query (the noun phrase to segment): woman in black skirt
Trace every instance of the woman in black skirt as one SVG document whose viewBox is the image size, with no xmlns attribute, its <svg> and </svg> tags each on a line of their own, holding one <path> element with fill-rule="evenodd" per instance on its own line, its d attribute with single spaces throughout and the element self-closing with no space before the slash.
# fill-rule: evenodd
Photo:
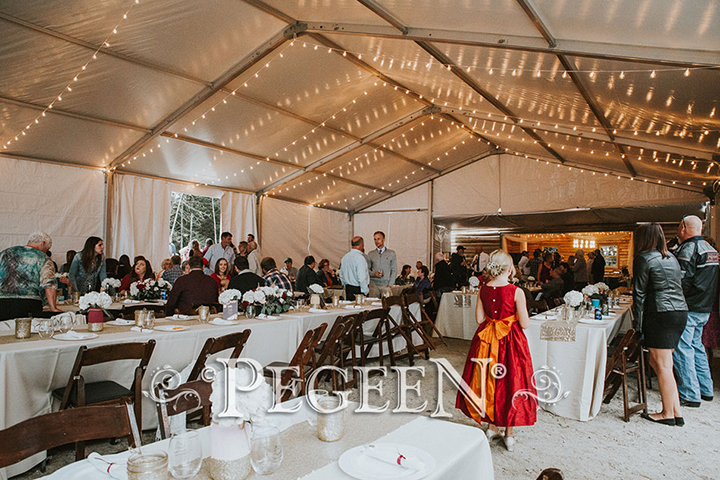
<svg viewBox="0 0 720 480">
<path fill-rule="evenodd" d="M 687 307 L 681 286 L 681 271 L 676 258 L 667 251 L 665 237 L 661 226 L 656 223 L 640 225 L 634 233 L 634 268 L 633 312 L 635 328 L 641 329 L 644 337 L 644 344 L 650 353 L 650 363 L 658 378 L 662 402 L 662 411 L 654 414 L 642 414 L 643 418 L 653 422 L 671 426 L 684 426 L 684 420 L 681 413 L 677 387 L 673 374 L 673 351 L 677 346 L 686 324 L 687 316 Z"/>
</svg>

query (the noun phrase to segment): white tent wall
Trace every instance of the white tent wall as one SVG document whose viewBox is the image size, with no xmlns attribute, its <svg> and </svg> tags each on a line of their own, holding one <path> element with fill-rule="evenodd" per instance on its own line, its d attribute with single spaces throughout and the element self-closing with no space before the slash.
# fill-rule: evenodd
<svg viewBox="0 0 720 480">
<path fill-rule="evenodd" d="M 64 263 L 66 250 L 81 250 L 86 239 L 90 235 L 102 236 L 104 227 L 104 201 L 105 181 L 103 172 L 99 170 L 32 162 L 0 157 L 0 176 L 3 180 L 0 189 L 0 250 L 16 245 L 25 245 L 29 234 L 35 231 L 43 231 L 49 234 L 53 240 L 53 258 L 60 265 Z"/>
<path fill-rule="evenodd" d="M 239 241 L 246 239 L 248 234 L 253 233 L 256 237 L 258 236 L 256 219 L 256 197 L 253 195 L 227 191 L 222 193 L 221 206 L 221 231 L 227 231 L 233 234 L 233 242 L 236 246 Z"/>
<path fill-rule="evenodd" d="M 577 208 L 593 208 L 660 205 L 666 205 L 707 201 L 706 197 L 702 194 L 665 186 L 591 173 L 586 171 L 581 173 L 579 169 L 536 161 L 511 155 L 499 155 L 485 159 L 434 180 L 433 201 L 433 217 L 458 216 L 472 216 L 497 214 L 500 207 L 503 214 L 543 212 Z"/>
<path fill-rule="evenodd" d="M 351 228 L 348 214 L 325 209 L 312 207 L 265 197 L 261 205 L 261 231 L 260 244 L 263 256 L 273 257 L 281 269 L 284 258 L 292 257 L 295 267 L 300 268 L 306 255 L 313 255 L 318 262 L 323 258 L 328 258 L 332 268 L 338 268 L 342 257 L 350 249 Z"/>
</svg>

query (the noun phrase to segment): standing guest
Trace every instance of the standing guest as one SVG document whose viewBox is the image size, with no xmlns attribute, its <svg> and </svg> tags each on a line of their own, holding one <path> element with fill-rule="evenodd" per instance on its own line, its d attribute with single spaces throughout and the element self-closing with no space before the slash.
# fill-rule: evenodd
<svg viewBox="0 0 720 480">
<path fill-rule="evenodd" d="M 661 225 L 655 223 L 640 225 L 634 233 L 634 256 L 633 266 L 635 278 L 633 292 L 633 314 L 635 327 L 643 332 L 644 345 L 650 351 L 650 364 L 657 374 L 662 403 L 662 411 L 654 414 L 643 413 L 641 417 L 654 422 L 672 426 L 685 424 L 681 413 L 677 387 L 673 372 L 673 350 L 677 347 L 686 325 L 687 317 L 687 306 L 682 292 L 680 264 L 667 250 L 665 238 Z"/>
<path fill-rule="evenodd" d="M 89 237 L 86 241 L 82 251 L 74 258 L 70 268 L 69 277 L 71 283 L 74 291 L 83 295 L 91 291 L 100 291 L 101 283 L 107 276 L 106 267 L 104 260 L 104 242 L 98 237 Z"/>
<path fill-rule="evenodd" d="M 54 267 L 51 260 L 45 253 L 52 247 L 52 239 L 44 232 L 35 232 L 29 236 L 26 246 L 19 246 L 11 247 L 0 252 L 0 320 L 4 320 L 30 316 L 37 316 L 41 314 L 43 309 L 43 291 L 51 311 L 59 312 L 56 306 L 56 289 L 57 285 Z"/>
<path fill-rule="evenodd" d="M 177 249 L 175 245 L 172 240 L 172 236 L 170 236 L 169 239 L 169 252 L 171 255 L 176 255 L 178 254 Z M 129 262 L 129 257 L 128 260 Z"/>
<path fill-rule="evenodd" d="M 411 271 L 411 266 L 406 264 L 407 265 L 403 265 L 400 275 L 396 278 L 394 284 L 400 286 L 402 286 L 415 283 L 415 279 L 410 275 Z M 421 265 L 422 268 L 425 265 Z M 418 272 L 420 269 L 418 267 Z"/>
<path fill-rule="evenodd" d="M 279 271 L 277 268 L 275 260 L 271 257 L 266 257 L 262 259 L 261 264 L 265 286 L 276 286 L 286 290 L 289 292 L 293 292 L 292 284 L 287 276 Z"/>
<path fill-rule="evenodd" d="M 587 254 L 588 260 L 587 259 L 588 282 L 591 284 L 593 284 L 597 282 L 597 281 L 593 279 L 593 274 L 592 265 L 594 261 L 595 257 L 595 256 L 594 252 L 590 252 Z"/>
<path fill-rule="evenodd" d="M 341 284 L 339 280 L 334 273 L 330 268 L 329 260 L 325 258 L 319 262 L 318 267 L 316 274 L 317 279 L 317 283 L 324 287 L 330 287 Z"/>
<path fill-rule="evenodd" d="M 368 264 L 363 254 L 364 246 L 364 238 L 357 236 L 352 238 L 350 251 L 344 255 L 341 261 L 340 272 L 340 279 L 345 286 L 346 296 L 347 300 L 351 301 L 355 300 L 355 295 L 360 294 L 368 295 L 369 289 L 370 277 Z"/>
<path fill-rule="evenodd" d="M 712 311 L 710 312 L 709 319 L 703 329 L 702 338 L 703 345 L 706 349 L 709 364 L 712 365 L 713 349 L 720 349 L 720 325 L 719 306 L 720 282 L 718 282 L 718 293 L 715 294 L 715 302 Z M 703 237 L 711 246 L 717 250 L 717 245 L 715 241 L 712 237 Z"/>
<path fill-rule="evenodd" d="M 553 255 L 553 261 L 552 265 L 554 269 L 555 268 L 559 267 L 562 262 L 562 255 L 557 251 L 555 251 Z"/>
<path fill-rule="evenodd" d="M 221 235 L 221 243 L 210 246 L 204 256 L 207 261 L 207 267 L 211 272 L 214 271 L 217 261 L 221 258 L 225 258 L 229 265 L 233 264 L 236 255 L 232 246 L 232 234 L 228 232 L 223 232 Z"/>
<path fill-rule="evenodd" d="M 314 270 L 316 263 L 314 256 L 306 256 L 303 265 L 298 272 L 295 286 L 295 290 L 304 293 L 308 293 L 308 287 L 313 284 L 317 284 L 318 280 L 317 275 Z"/>
<path fill-rule="evenodd" d="M 562 277 L 564 283 L 564 287 L 563 294 L 564 294 L 574 289 L 574 276 L 571 269 L 570 265 L 566 262 L 562 262 L 560 265 L 562 272 L 561 278 Z"/>
<path fill-rule="evenodd" d="M 210 276 L 217 282 L 219 291 L 223 291 L 227 288 L 232 275 L 231 276 L 229 265 L 225 258 L 220 258 L 216 263 L 214 273 Z"/>
<path fill-rule="evenodd" d="M 121 281 L 120 292 L 129 291 L 132 283 L 143 281 L 154 278 L 151 265 L 144 257 L 137 257 L 131 273 L 125 276 Z"/>
<path fill-rule="evenodd" d="M 129 255 L 124 254 L 119 257 L 118 273 L 117 274 L 120 279 L 124 278 L 125 275 L 129 274 L 132 270 L 132 266 L 130 263 Z"/>
<path fill-rule="evenodd" d="M 488 283 L 480 288 L 475 315 L 479 326 L 470 346 L 462 378 L 479 397 L 485 397 L 485 405 L 475 405 L 467 400 L 462 391 L 458 392 L 456 406 L 477 423 L 485 422 L 489 424 L 486 434 L 489 440 L 501 436 L 498 427 L 505 427 L 504 441 L 508 451 L 513 451 L 515 443 L 512 427 L 534 425 L 537 406 L 533 378 L 533 368 L 527 340 L 523 330 L 528 328 L 530 323 L 525 295 L 523 290 L 508 282 L 514 273 L 512 258 L 503 250 L 496 250 L 491 255 L 486 270 Z M 500 378 L 484 373 L 492 370 L 496 364 L 504 365 L 506 374 Z M 476 359 L 489 359 L 490 363 L 486 365 L 475 363 Z M 523 397 L 519 392 L 526 392 Z"/>
<path fill-rule="evenodd" d="M 416 263 L 416 270 L 420 268 L 422 265 L 423 267 L 423 262 L 419 260 Z"/>
<path fill-rule="evenodd" d="M 254 242 L 247 242 L 247 256 L 249 264 L 251 270 L 258 275 L 262 275 L 262 264 L 261 266 L 262 259 L 257 249 L 257 244 Z"/>
<path fill-rule="evenodd" d="M 200 245 L 198 240 L 195 239 L 190 241 L 187 248 L 186 255 L 186 259 L 188 259 L 193 256 L 203 256 L 202 252 L 200 249 Z"/>
<path fill-rule="evenodd" d="M 373 234 L 374 243 L 376 248 L 372 250 L 368 253 L 370 277 L 369 295 L 376 297 L 380 297 L 384 293 L 390 290 L 389 287 L 395 279 L 397 272 L 397 260 L 395 251 L 388 249 L 385 245 L 386 238 L 384 232 L 378 231 Z"/>
<path fill-rule="evenodd" d="M 214 240 L 211 238 L 207 238 L 205 243 L 205 247 L 201 250 L 203 256 L 204 256 L 209 248 L 214 244 Z"/>
<path fill-rule="evenodd" d="M 456 252 L 451 255 L 450 264 L 455 282 L 457 287 L 467 286 L 467 270 L 466 261 L 464 255 L 466 249 L 462 246 L 458 246 Z"/>
<path fill-rule="evenodd" d="M 588 284 L 588 277 L 587 264 L 585 258 L 583 249 L 578 249 L 575 253 L 575 262 L 572 266 L 573 274 L 574 274 L 575 290 L 579 291 L 583 290 L 581 289 Z"/>
<path fill-rule="evenodd" d="M 528 275 L 533 277 L 536 281 L 538 277 L 538 270 L 542 262 L 542 257 L 541 259 L 542 251 L 539 249 L 535 249 L 533 253 L 533 258 L 528 261 L 527 266 L 528 271 Z"/>
<path fill-rule="evenodd" d="M 691 215 L 683 218 L 678 228 L 678 238 L 681 242 L 676 254 L 682 273 L 682 287 L 688 309 L 686 325 L 673 356 L 681 405 L 692 407 L 700 407 L 700 400 L 713 401 L 713 384 L 706 354 L 702 345 L 702 333 L 716 299 L 718 275 L 718 253 L 702 236 L 702 221 L 697 216 Z"/>
<path fill-rule="evenodd" d="M 181 265 L 182 271 L 182 275 L 186 275 L 190 273 L 191 269 L 190 270 L 190 265 L 188 260 L 184 260 Z"/>
<path fill-rule="evenodd" d="M 240 241 L 238 244 L 237 248 L 237 252 L 236 256 L 242 256 L 247 258 L 248 254 L 248 243 L 245 241 Z"/>
<path fill-rule="evenodd" d="M 72 262 L 77 253 L 75 250 L 69 250 L 66 254 L 66 262 L 61 265 L 60 268 L 59 272 L 62 273 L 69 273 Z"/>
<path fill-rule="evenodd" d="M 543 257 L 543 263 L 540 264 L 538 271 L 537 281 L 541 284 L 547 283 L 551 279 L 552 263 L 553 257 L 552 253 L 546 252 Z"/>
<path fill-rule="evenodd" d="M 295 282 L 298 276 L 298 269 L 293 266 L 293 262 L 292 258 L 288 257 L 284 260 L 285 266 L 280 271 L 286 275 L 287 275 L 291 282 Z"/>
<path fill-rule="evenodd" d="M 56 272 L 58 272 L 59 271 L 57 263 L 53 260 L 52 256 L 54 255 L 52 253 L 49 249 L 48 252 L 46 254 L 51 260 L 53 264 L 53 266 Z"/>
<path fill-rule="evenodd" d="M 172 267 L 163 272 L 161 278 L 165 281 L 173 285 L 178 278 L 183 275 L 183 269 L 181 266 L 181 257 L 178 255 L 172 255 L 171 259 Z"/>
<path fill-rule="evenodd" d="M 429 271 L 427 267 L 423 265 L 417 271 L 417 277 L 414 282 L 413 286 L 418 295 L 423 299 L 423 303 L 426 303 L 430 301 L 430 293 L 432 290 L 432 285 L 428 278 L 429 274 Z"/>
<path fill-rule="evenodd" d="M 594 251 L 594 260 L 591 269 L 594 283 L 602 282 L 604 281 L 605 273 L 606 261 L 599 248 Z"/>
<path fill-rule="evenodd" d="M 203 257 L 199 256 L 192 256 L 189 261 L 190 272 L 178 278 L 173 287 L 169 293 L 165 309 L 167 315 L 172 315 L 177 311 L 181 313 L 191 313 L 192 308 L 202 305 L 208 305 L 218 303 L 218 285 L 216 281 L 203 273 Z"/>
<path fill-rule="evenodd" d="M 261 256 L 261 250 L 253 234 L 248 234 L 247 238 L 247 242 L 250 249 L 247 251 L 256 250 L 259 256 L 260 254 Z"/>
<path fill-rule="evenodd" d="M 235 266 L 236 274 L 231 279 L 228 286 L 229 289 L 235 289 L 243 293 L 247 291 L 256 289 L 259 285 L 264 285 L 264 279 L 250 270 L 247 257 L 238 255 L 235 260 Z"/>
<path fill-rule="evenodd" d="M 162 277 L 163 273 L 171 268 L 172 268 L 172 262 L 170 258 L 167 258 L 161 261 L 161 269 L 155 274 L 156 280 L 158 280 Z"/>
<path fill-rule="evenodd" d="M 438 252 L 435 257 L 436 262 L 434 271 L 433 288 L 438 295 L 441 295 L 446 292 L 452 291 L 455 287 L 455 281 L 453 277 L 453 272 L 450 266 L 446 261 L 444 255 L 440 252 Z"/>
<path fill-rule="evenodd" d="M 528 266 L 529 258 L 529 252 L 525 250 L 521 252 L 521 256 L 518 265 L 519 270 L 522 275 L 526 277 L 530 275 L 530 271 Z"/>
<path fill-rule="evenodd" d="M 484 250 L 483 246 L 481 244 L 479 247 L 479 252 L 477 256 L 477 262 L 474 267 L 475 276 L 480 276 L 486 267 L 489 260 L 489 256 Z"/>
</svg>

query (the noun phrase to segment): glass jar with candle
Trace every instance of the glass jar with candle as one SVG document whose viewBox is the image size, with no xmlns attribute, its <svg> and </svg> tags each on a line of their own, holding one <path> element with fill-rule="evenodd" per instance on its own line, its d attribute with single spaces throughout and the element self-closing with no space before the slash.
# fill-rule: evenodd
<svg viewBox="0 0 720 480">
<path fill-rule="evenodd" d="M 342 397 L 335 395 L 328 395 L 317 399 L 319 409 L 317 417 L 317 435 L 319 439 L 325 442 L 334 442 L 340 440 L 344 434 L 344 406 L 341 410 Z"/>
<path fill-rule="evenodd" d="M 198 309 L 199 322 L 202 323 L 208 323 L 210 314 L 210 311 L 209 306 L 199 306 Z"/>
<path fill-rule="evenodd" d="M 32 320 L 32 316 L 27 318 L 19 318 L 15 319 L 15 337 L 18 339 L 23 339 L 31 337 Z"/>
<path fill-rule="evenodd" d="M 168 472 L 168 457 L 166 452 L 157 452 L 144 454 L 140 453 L 136 453 L 130 456 L 127 463 L 127 468 L 128 480 L 167 480 L 170 478 Z"/>
</svg>

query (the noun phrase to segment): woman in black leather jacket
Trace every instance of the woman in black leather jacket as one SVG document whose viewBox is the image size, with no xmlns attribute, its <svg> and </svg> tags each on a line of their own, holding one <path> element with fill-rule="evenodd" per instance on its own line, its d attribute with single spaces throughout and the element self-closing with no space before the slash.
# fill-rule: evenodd
<svg viewBox="0 0 720 480">
<path fill-rule="evenodd" d="M 677 386 L 673 374 L 673 351 L 677 346 L 686 324 L 687 316 L 687 306 L 683 295 L 680 267 L 675 257 L 668 253 L 662 227 L 656 223 L 640 225 L 634 233 L 634 252 L 633 273 L 634 277 L 633 304 L 634 326 L 643 332 L 645 346 L 650 351 L 650 363 L 658 378 L 662 402 L 662 411 L 654 414 L 641 414 L 644 419 L 671 426 L 684 426 L 684 420 L 681 413 Z"/>
</svg>

